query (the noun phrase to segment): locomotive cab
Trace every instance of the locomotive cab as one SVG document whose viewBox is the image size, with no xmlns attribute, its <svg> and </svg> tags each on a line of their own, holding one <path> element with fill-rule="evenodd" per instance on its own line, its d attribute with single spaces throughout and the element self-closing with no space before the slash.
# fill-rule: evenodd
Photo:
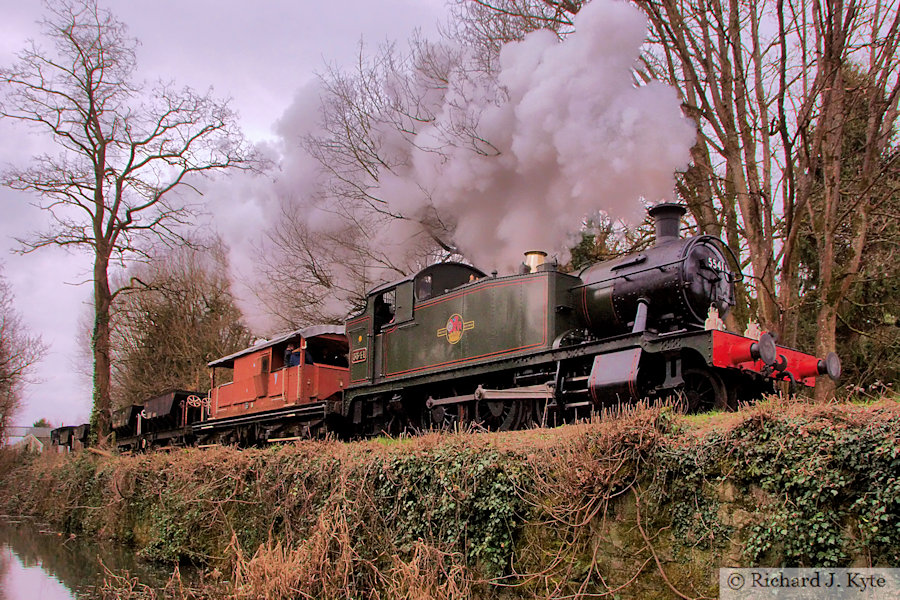
<svg viewBox="0 0 900 600">
<path fill-rule="evenodd" d="M 346 324 L 350 356 L 350 384 L 371 380 L 376 373 L 380 374 L 382 365 L 380 353 L 375 351 L 375 345 L 381 343 L 382 336 L 386 331 L 414 325 L 415 307 L 420 303 L 428 301 L 486 277 L 483 272 L 471 266 L 460 263 L 439 263 L 425 268 L 412 276 L 376 287 L 368 293 L 367 304 L 364 311 L 348 320 Z"/>
</svg>

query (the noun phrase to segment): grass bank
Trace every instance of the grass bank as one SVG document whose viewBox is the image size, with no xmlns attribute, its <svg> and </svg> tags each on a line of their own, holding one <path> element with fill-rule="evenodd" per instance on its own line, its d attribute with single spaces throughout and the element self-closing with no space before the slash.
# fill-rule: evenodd
<svg viewBox="0 0 900 600">
<path fill-rule="evenodd" d="M 349 443 L 320 441 L 248 451 L 217 448 L 105 458 L 89 454 L 8 460 L 0 467 L 0 511 L 33 516 L 72 533 L 123 540 L 153 559 L 199 561 L 227 582 L 223 593 L 235 598 L 377 598 L 716 597 L 719 566 L 898 566 L 900 555 L 900 402 L 886 400 L 865 406 L 842 403 L 821 406 L 774 401 L 728 414 L 685 417 L 661 408 L 640 408 L 596 422 L 547 430 L 489 434 L 429 435 L 420 438 Z"/>
</svg>

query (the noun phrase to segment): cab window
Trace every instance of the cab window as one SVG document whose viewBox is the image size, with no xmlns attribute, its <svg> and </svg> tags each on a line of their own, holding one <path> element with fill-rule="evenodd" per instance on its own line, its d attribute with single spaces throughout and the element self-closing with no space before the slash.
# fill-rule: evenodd
<svg viewBox="0 0 900 600">
<path fill-rule="evenodd" d="M 380 331 L 382 327 L 388 324 L 394 320 L 396 301 L 396 290 L 393 288 L 377 295 L 374 300 L 374 323 L 376 332 Z"/>
<path fill-rule="evenodd" d="M 428 299 L 433 295 L 433 279 L 431 273 L 418 278 L 416 282 L 416 297 L 419 301 Z"/>
</svg>

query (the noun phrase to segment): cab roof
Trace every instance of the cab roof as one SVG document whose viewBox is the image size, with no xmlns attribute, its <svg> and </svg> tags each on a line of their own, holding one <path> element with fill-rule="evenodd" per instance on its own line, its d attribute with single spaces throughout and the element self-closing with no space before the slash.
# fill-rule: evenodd
<svg viewBox="0 0 900 600">
<path fill-rule="evenodd" d="M 366 296 L 371 296 L 395 287 L 406 282 L 415 280 L 420 277 L 444 270 L 448 268 L 465 270 L 479 278 L 488 276 L 480 270 L 468 264 L 456 262 L 445 262 L 430 265 L 411 275 L 397 280 L 379 285 L 368 292 Z"/>
<path fill-rule="evenodd" d="M 345 327 L 342 325 L 316 325 L 299 329 L 286 333 L 280 335 L 270 340 L 260 342 L 252 346 L 232 354 L 208 363 L 208 367 L 224 367 L 233 368 L 235 359 L 288 341 L 294 338 L 301 339 L 307 339 L 329 334 L 336 335 L 345 335 Z"/>
</svg>

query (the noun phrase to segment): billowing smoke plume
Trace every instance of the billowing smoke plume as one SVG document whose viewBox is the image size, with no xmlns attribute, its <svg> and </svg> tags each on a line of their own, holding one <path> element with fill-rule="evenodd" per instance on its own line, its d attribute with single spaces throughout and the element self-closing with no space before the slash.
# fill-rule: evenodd
<svg viewBox="0 0 900 600">
<path fill-rule="evenodd" d="M 634 7 L 619 1 L 596 0 L 582 8 L 575 23 L 577 32 L 561 43 L 552 32 L 540 31 L 529 34 L 523 41 L 506 45 L 500 54 L 499 90 L 493 85 L 456 73 L 434 123 L 417 134 L 409 168 L 381 180 L 381 193 L 400 213 L 425 215 L 422 190 L 429 192 L 431 205 L 451 231 L 453 241 L 477 266 L 509 268 L 521 261 L 522 252 L 533 249 L 563 251 L 562 245 L 585 216 L 602 209 L 615 218 L 633 219 L 641 213 L 640 197 L 654 202 L 670 195 L 674 185 L 673 172 L 687 165 L 696 127 L 682 115 L 675 90 L 658 83 L 635 87 L 632 76 L 646 33 L 646 20 Z M 458 132 L 460 121 L 477 121 L 478 139 L 469 146 L 454 144 L 447 132 Z M 496 103 L 498 91 L 507 97 Z M 439 147 L 441 152 L 422 150 Z"/>
<path fill-rule="evenodd" d="M 675 90 L 657 83 L 635 87 L 633 75 L 646 34 L 647 22 L 637 10 L 620 0 L 594 0 L 577 14 L 576 31 L 561 42 L 552 32 L 538 31 L 502 49 L 496 73 L 485 73 L 464 48 L 420 43 L 408 58 L 385 52 L 353 74 L 331 70 L 318 87 L 306 89 L 279 122 L 282 163 L 273 185 L 255 191 L 255 208 L 232 224 L 243 234 L 254 217 L 269 221 L 269 238 L 275 246 L 256 252 L 255 290 L 269 284 L 274 306 L 284 307 L 292 297 L 298 306 L 279 314 L 282 322 L 299 324 L 325 319 L 336 319 L 372 285 L 397 278 L 433 260 L 427 253 L 441 248 L 434 240 L 449 242 L 483 270 L 513 271 L 527 250 L 546 250 L 566 261 L 566 246 L 585 218 L 602 210 L 614 218 L 634 219 L 642 214 L 641 198 L 654 202 L 671 195 L 674 173 L 687 165 L 696 127 L 682 115 Z"/>
</svg>

